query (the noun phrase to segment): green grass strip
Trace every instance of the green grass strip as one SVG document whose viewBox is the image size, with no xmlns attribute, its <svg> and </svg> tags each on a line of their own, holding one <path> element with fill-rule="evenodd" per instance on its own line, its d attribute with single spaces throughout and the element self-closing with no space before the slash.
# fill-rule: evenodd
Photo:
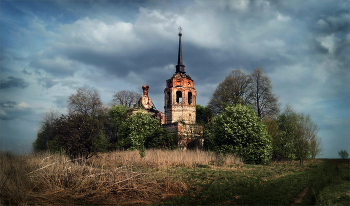
<svg viewBox="0 0 350 206">
<path fill-rule="evenodd" d="M 201 189 L 198 191 L 189 191 L 187 195 L 181 197 L 177 197 L 167 202 L 161 203 L 167 205 L 180 205 L 260 205 L 287 205 L 294 204 L 294 198 L 298 197 L 298 194 L 309 185 L 313 185 L 303 199 L 302 205 L 316 204 L 320 192 L 326 187 L 342 178 L 345 174 L 339 168 L 340 163 L 325 161 L 323 163 L 312 167 L 306 170 L 297 172 L 267 181 L 263 179 L 270 176 L 269 171 L 259 172 L 268 166 L 247 166 L 253 169 L 249 171 L 240 172 L 236 171 L 217 171 L 204 168 L 186 169 L 182 169 L 182 173 L 187 175 L 189 183 L 196 185 Z"/>
</svg>

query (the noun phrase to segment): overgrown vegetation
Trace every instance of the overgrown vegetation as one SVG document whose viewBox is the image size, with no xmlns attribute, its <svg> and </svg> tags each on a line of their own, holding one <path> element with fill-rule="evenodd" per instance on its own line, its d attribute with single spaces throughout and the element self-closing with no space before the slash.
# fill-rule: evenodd
<svg viewBox="0 0 350 206">
<path fill-rule="evenodd" d="M 302 166 L 304 159 L 314 159 L 323 152 L 321 139 L 317 135 L 317 126 L 312 120 L 310 116 L 295 112 L 289 105 L 280 113 L 278 101 L 272 90 L 271 81 L 261 68 L 256 68 L 252 74 L 247 75 L 239 70 L 232 71 L 218 86 L 207 106 L 196 105 L 196 122 L 203 127 L 204 148 L 219 153 L 231 153 L 242 157 L 246 163 L 265 164 L 272 160 L 299 160 Z M 96 152 L 111 151 L 116 149 L 139 150 L 141 156 L 145 156 L 146 148 L 176 149 L 178 145 L 177 139 L 161 126 L 158 117 L 149 113 L 141 111 L 135 114 L 128 114 L 128 110 L 140 95 L 134 92 L 124 91 L 116 93 L 110 107 L 103 106 L 98 91 L 79 88 L 76 93 L 70 96 L 68 102 L 69 114 L 58 117 L 57 113 L 49 112 L 43 121 L 33 146 L 35 152 L 45 151 L 58 152 L 64 152 L 74 159 L 78 156 L 82 156 L 86 158 L 92 157 Z"/>
<path fill-rule="evenodd" d="M 128 118 L 120 125 L 118 142 L 117 143 L 117 148 L 123 149 L 134 150 L 139 150 L 142 157 L 144 157 L 146 148 L 160 148 L 169 149 L 175 147 L 176 144 L 174 136 L 169 134 L 170 133 L 161 127 L 158 120 L 148 114 L 139 111 Z"/>
<path fill-rule="evenodd" d="M 57 204 L 72 205 L 147 205 L 151 204 L 174 205 L 286 205 L 294 204 L 311 205 L 347 205 L 350 197 L 349 182 L 349 161 L 334 161 L 306 160 L 304 166 L 300 166 L 298 161 L 272 162 L 268 165 L 255 165 L 243 164 L 240 158 L 230 155 L 222 156 L 211 152 L 183 150 L 147 150 L 147 155 L 141 158 L 137 151 L 119 151 L 102 153 L 78 164 L 73 162 L 65 155 L 44 153 L 30 156 L 19 156 L 9 153 L 0 153 L 0 185 L 1 189 L 0 204 L 5 205 L 53 205 Z"/>
<path fill-rule="evenodd" d="M 37 139 L 33 143 L 33 148 L 35 152 L 45 152 L 45 151 L 65 153 L 73 160 L 79 157 L 90 158 L 100 152 L 112 151 L 116 149 L 120 149 L 131 150 L 135 149 L 139 150 L 141 155 L 144 156 L 146 148 L 165 148 L 172 149 L 176 148 L 177 144 L 175 137 L 169 134 L 169 132 L 161 127 L 158 119 L 152 115 L 140 112 L 128 116 L 128 109 L 138 95 L 137 93 L 129 93 L 125 91 L 116 94 L 119 99 L 112 102 L 122 102 L 124 105 L 115 105 L 110 108 L 104 106 L 100 99 L 99 93 L 95 90 L 88 90 L 79 88 L 76 94 L 72 94 L 69 98 L 68 103 L 69 114 L 60 116 L 55 112 L 50 112 L 45 116 L 40 129 L 37 135 Z"/>
<path fill-rule="evenodd" d="M 210 102 L 207 106 L 196 105 L 196 122 L 203 127 L 204 148 L 208 151 L 194 150 L 175 150 L 178 146 L 177 139 L 161 126 L 158 117 L 141 110 L 131 115 L 128 110 L 140 94 L 126 91 L 116 93 L 110 107 L 104 107 L 96 90 L 79 89 L 69 97 L 68 104 L 69 114 L 60 116 L 55 112 L 49 112 L 44 119 L 33 146 L 37 156 L 17 156 L 10 154 L 1 154 L 2 184 L 1 204 L 56 204 L 58 200 L 64 204 L 151 204 L 155 203 L 172 204 L 208 204 L 221 205 L 234 204 L 245 205 L 268 204 L 342 204 L 349 196 L 349 192 L 344 186 L 349 180 L 349 165 L 340 163 L 316 161 L 315 158 L 322 153 L 322 141 L 317 136 L 317 126 L 308 115 L 296 112 L 288 105 L 280 112 L 278 101 L 272 90 L 271 80 L 258 68 L 249 76 L 236 69 L 219 85 Z M 338 154 L 345 159 L 348 155 L 347 151 L 342 151 Z M 50 150 L 46 157 L 37 154 Z M 164 201 L 173 195 L 178 197 L 168 201 Z M 331 194 L 332 189 L 342 194 Z M 24 191 L 14 195 L 15 190 Z"/>
<path fill-rule="evenodd" d="M 245 163 L 254 164 L 265 164 L 270 161 L 272 149 L 271 138 L 268 134 L 265 125 L 260 121 L 253 109 L 239 105 L 224 108 L 223 112 L 214 119 L 214 126 L 212 146 L 215 151 L 219 153 L 228 153 L 237 155 L 243 158 Z"/>
<path fill-rule="evenodd" d="M 234 70 L 219 84 L 212 97 L 207 107 L 198 106 L 197 116 L 201 117 L 197 122 L 204 126 L 204 130 L 205 148 L 218 151 L 226 151 L 235 152 L 242 157 L 244 156 L 241 152 L 244 148 L 248 149 L 250 154 L 257 154 L 243 159 L 247 159 L 247 163 L 264 163 L 268 161 L 270 156 L 274 160 L 299 160 L 301 166 L 304 160 L 311 158 L 313 159 L 322 154 L 323 150 L 322 140 L 317 136 L 318 128 L 309 115 L 295 112 L 288 104 L 281 113 L 280 110 L 277 97 L 272 92 L 272 86 L 269 77 L 263 72 L 261 68 L 256 68 L 251 75 L 247 75 L 239 70 Z M 252 132 L 248 127 L 230 123 L 236 119 L 246 119 L 245 114 L 237 111 L 234 111 L 229 114 L 226 113 L 227 108 L 236 107 L 243 104 L 243 108 L 251 108 L 255 113 L 259 120 L 250 120 L 246 122 L 260 122 L 260 119 L 266 127 L 268 134 L 272 139 L 272 154 L 266 151 L 264 156 L 256 155 L 262 151 L 258 145 L 251 148 L 248 145 L 258 139 L 265 139 L 265 135 L 263 131 L 258 135 L 247 135 Z M 229 141 L 224 144 L 216 145 L 221 141 L 225 141 L 229 139 L 237 139 L 239 135 L 243 141 Z M 221 124 L 216 123 L 220 118 Z M 221 118 L 224 113 L 226 118 Z"/>
<path fill-rule="evenodd" d="M 174 196 L 183 195 L 191 186 L 179 180 L 183 177 L 176 175 L 176 167 L 180 166 L 193 167 L 210 164 L 215 165 L 219 164 L 222 165 L 242 164 L 239 158 L 232 156 L 227 156 L 223 161 L 214 154 L 202 151 L 189 151 L 149 150 L 146 157 L 142 158 L 136 151 L 121 151 L 100 154 L 99 157 L 93 157 L 87 160 L 82 157 L 80 164 L 75 163 L 65 155 L 53 154 L 46 153 L 29 156 L 18 156 L 11 153 L 0 153 L 0 186 L 1 192 L 0 205 L 54 205 L 58 204 L 63 205 L 123 205 L 150 204 L 168 199 Z"/>
</svg>

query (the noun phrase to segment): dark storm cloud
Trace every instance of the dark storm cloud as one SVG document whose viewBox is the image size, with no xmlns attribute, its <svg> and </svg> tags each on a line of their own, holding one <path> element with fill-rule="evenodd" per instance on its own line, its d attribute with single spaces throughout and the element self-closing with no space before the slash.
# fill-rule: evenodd
<svg viewBox="0 0 350 206">
<path fill-rule="evenodd" d="M 66 59 L 61 59 L 60 57 L 57 57 L 53 58 L 37 58 L 33 60 L 29 63 L 29 66 L 35 69 L 35 71 L 40 72 L 39 68 L 54 76 L 66 77 L 67 76 L 73 76 L 75 72 L 79 69 L 75 63 L 70 61 Z"/>
<path fill-rule="evenodd" d="M 13 108 L 17 103 L 14 101 L 0 101 L 0 108 Z"/>
<path fill-rule="evenodd" d="M 9 80 L 1 80 L 0 83 L 0 89 L 6 89 L 14 87 L 18 87 L 23 89 L 27 87 L 28 87 L 29 84 L 23 79 L 21 78 L 16 78 L 12 76 L 11 76 L 7 78 Z"/>
<path fill-rule="evenodd" d="M 14 101 L 1 101 L 0 104 L 0 119 L 3 120 L 9 120 L 20 119 L 29 117 L 35 113 L 32 108 L 28 107 L 26 107 L 26 104 L 20 103 L 22 104 L 18 104 Z"/>
<path fill-rule="evenodd" d="M 4 74 L 5 73 L 9 73 L 13 72 L 13 70 L 6 66 L 1 65 L 0 68 L 0 73 Z"/>
<path fill-rule="evenodd" d="M 13 3 L 13 1 L 1 1 L 0 4 L 2 8 L 3 15 L 13 15 L 18 17 L 23 16 L 26 14 L 21 10 L 16 7 Z"/>
<path fill-rule="evenodd" d="M 13 56 L 13 59 L 17 61 L 24 61 L 25 59 L 26 58 L 15 56 Z"/>
<path fill-rule="evenodd" d="M 32 73 L 27 71 L 25 68 L 22 70 L 22 73 L 30 75 L 32 75 Z"/>
</svg>

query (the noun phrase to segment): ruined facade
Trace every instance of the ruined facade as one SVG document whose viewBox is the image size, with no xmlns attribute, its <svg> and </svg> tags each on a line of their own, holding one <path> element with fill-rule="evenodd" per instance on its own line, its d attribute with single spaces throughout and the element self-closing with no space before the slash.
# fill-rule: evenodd
<svg viewBox="0 0 350 206">
<path fill-rule="evenodd" d="M 143 92 L 143 96 L 139 99 L 136 107 L 129 110 L 128 112 L 130 115 L 138 112 L 139 111 L 143 112 L 144 113 L 148 113 L 154 115 L 155 119 L 156 117 L 162 125 L 165 124 L 165 117 L 163 113 L 156 109 L 152 102 L 152 100 L 148 95 L 149 87 L 148 85 L 144 85 L 142 86 Z"/>
<path fill-rule="evenodd" d="M 197 139 L 201 139 L 203 132 L 203 127 L 196 125 L 196 98 L 197 94 L 194 86 L 194 82 L 191 78 L 185 71 L 185 67 L 183 63 L 182 54 L 182 49 L 181 40 L 182 34 L 180 30 L 179 34 L 179 40 L 178 61 L 175 73 L 170 79 L 166 80 L 166 87 L 164 90 L 164 95 L 165 123 L 164 127 L 171 133 L 180 137 L 179 145 L 185 148 L 191 142 Z"/>
<path fill-rule="evenodd" d="M 161 112 L 155 109 L 151 99 L 148 95 L 149 86 L 146 85 L 142 86 L 143 91 L 143 95 L 140 99 L 137 106 L 134 110 L 136 113 L 141 107 L 144 112 L 152 113 L 159 118 L 160 121 L 164 128 L 168 130 L 170 133 L 179 137 L 179 147 L 186 148 L 190 142 L 191 143 L 196 142 L 196 147 L 201 147 L 203 142 L 203 127 L 196 124 L 196 98 L 197 94 L 194 86 L 194 82 L 191 78 L 185 71 L 185 66 L 183 65 L 181 39 L 182 34 L 180 30 L 179 35 L 179 40 L 178 61 L 175 72 L 170 79 L 166 80 L 166 87 L 164 90 L 164 103 L 165 115 Z"/>
</svg>

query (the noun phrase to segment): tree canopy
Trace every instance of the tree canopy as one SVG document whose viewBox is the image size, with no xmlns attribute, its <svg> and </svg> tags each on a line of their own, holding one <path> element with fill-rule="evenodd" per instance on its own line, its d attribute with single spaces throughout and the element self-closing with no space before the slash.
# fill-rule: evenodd
<svg viewBox="0 0 350 206">
<path fill-rule="evenodd" d="M 151 147 L 155 148 L 159 147 L 163 148 L 166 147 L 170 147 L 174 145 L 173 136 L 171 135 L 160 126 L 158 119 L 147 113 L 143 113 L 142 111 L 138 111 L 138 112 L 128 117 L 120 126 L 118 138 L 117 147 L 130 150 L 139 150 L 141 156 L 145 156 L 145 150 L 147 147 Z"/>
<path fill-rule="evenodd" d="M 215 144 L 214 149 L 216 152 L 231 153 L 240 156 L 247 163 L 264 164 L 270 162 L 272 151 L 271 137 L 267 133 L 266 127 L 256 115 L 256 113 L 250 108 L 239 104 L 234 106 L 229 106 L 224 109 L 221 114 L 214 118 L 214 124 L 215 126 L 214 131 L 215 137 L 213 143 Z"/>
<path fill-rule="evenodd" d="M 243 72 L 239 70 L 233 70 L 217 87 L 212 96 L 208 104 L 208 105 L 215 114 L 219 114 L 228 105 L 240 104 L 245 105 L 249 104 L 248 97 L 249 92 L 248 90 L 250 83 L 250 77 Z"/>
<path fill-rule="evenodd" d="M 272 92 L 272 86 L 270 78 L 266 75 L 264 73 L 260 67 L 259 67 L 254 70 L 254 72 L 248 77 L 250 78 L 250 82 L 248 91 L 249 95 L 248 98 L 249 103 L 253 106 L 259 118 L 263 119 L 266 115 L 273 116 L 277 115 L 279 111 L 278 99 L 277 98 Z"/>
<path fill-rule="evenodd" d="M 272 92 L 272 87 L 271 82 L 268 76 L 264 74 L 261 68 L 257 67 L 251 75 L 247 75 L 243 72 L 239 70 L 234 70 L 218 85 L 211 98 L 208 105 L 215 114 L 220 114 L 226 106 L 229 106 L 237 104 L 248 105 L 252 105 L 254 108 L 259 118 L 263 119 L 266 115 L 273 116 L 278 114 L 279 110 L 279 106 L 277 97 Z"/>
<path fill-rule="evenodd" d="M 69 113 L 87 114 L 88 115 L 95 116 L 100 112 L 101 108 L 103 105 L 101 99 L 100 101 L 100 96 L 97 90 L 96 89 L 92 89 L 90 90 L 82 88 L 78 88 L 77 92 L 76 93 L 69 96 L 68 103 L 68 107 Z"/>
</svg>

